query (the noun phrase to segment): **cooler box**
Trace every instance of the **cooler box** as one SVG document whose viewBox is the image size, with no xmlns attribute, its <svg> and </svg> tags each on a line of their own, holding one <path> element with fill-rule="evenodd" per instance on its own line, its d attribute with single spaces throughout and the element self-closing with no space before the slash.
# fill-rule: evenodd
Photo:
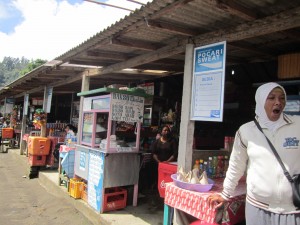
<svg viewBox="0 0 300 225">
<path fill-rule="evenodd" d="M 2 128 L 2 137 L 3 139 L 8 138 L 13 138 L 13 132 L 14 134 L 13 128 Z"/>
<path fill-rule="evenodd" d="M 177 173 L 177 162 L 172 162 L 170 163 L 159 163 L 158 172 L 158 188 L 160 196 L 160 197 L 164 198 L 165 196 L 165 183 L 171 182 L 173 181 L 171 177 L 171 175 Z"/>
<path fill-rule="evenodd" d="M 31 167 L 32 166 L 45 166 L 46 164 L 46 156 L 44 155 L 33 155 L 29 154 L 28 157 L 28 161 Z"/>
<path fill-rule="evenodd" d="M 28 141 L 28 153 L 32 155 L 48 155 L 50 150 L 51 140 L 45 137 L 31 136 L 29 136 Z"/>
</svg>

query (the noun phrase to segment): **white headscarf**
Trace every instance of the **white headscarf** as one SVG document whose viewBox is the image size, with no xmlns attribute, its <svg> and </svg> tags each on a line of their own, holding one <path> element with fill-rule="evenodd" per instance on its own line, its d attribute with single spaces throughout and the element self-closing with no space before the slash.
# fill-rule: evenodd
<svg viewBox="0 0 300 225">
<path fill-rule="evenodd" d="M 283 113 L 282 113 L 277 121 L 273 121 L 269 120 L 264 107 L 265 105 L 266 100 L 270 92 L 276 87 L 281 88 L 284 93 L 285 97 L 285 101 L 286 99 L 286 93 L 284 88 L 280 85 L 276 83 L 272 82 L 261 85 L 258 89 L 257 89 L 255 97 L 256 105 L 255 112 L 258 117 L 259 123 L 262 125 L 266 126 L 269 130 L 273 132 L 277 130 L 278 128 L 284 124 Z"/>
</svg>

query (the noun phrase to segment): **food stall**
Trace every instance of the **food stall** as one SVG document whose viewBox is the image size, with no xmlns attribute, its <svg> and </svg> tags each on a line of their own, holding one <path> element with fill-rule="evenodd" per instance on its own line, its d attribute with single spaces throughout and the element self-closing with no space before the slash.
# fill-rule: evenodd
<svg viewBox="0 0 300 225">
<path fill-rule="evenodd" d="M 87 182 L 87 203 L 98 212 L 113 210 L 120 200 L 113 202 L 108 202 L 108 197 L 114 194 L 119 196 L 122 195 L 122 206 L 125 207 L 124 201 L 126 201 L 123 186 L 134 185 L 133 206 L 137 205 L 138 184 L 140 160 L 139 150 L 140 144 L 140 135 L 141 121 L 143 120 L 144 100 L 148 95 L 143 91 L 136 90 L 128 91 L 111 88 L 102 88 L 94 90 L 78 93 L 78 96 L 84 96 L 81 126 L 81 130 L 79 134 L 79 143 L 76 147 L 75 154 L 75 163 L 74 172 L 76 177 L 80 177 Z"/>
<path fill-rule="evenodd" d="M 176 209 L 184 212 L 196 218 L 199 222 L 199 224 L 209 224 L 213 225 L 220 224 L 233 225 L 238 223 L 244 221 L 245 217 L 245 208 L 246 186 L 246 181 L 244 176 L 239 182 L 234 195 L 222 208 L 218 209 L 211 209 L 207 203 L 207 198 L 214 193 L 218 193 L 222 191 L 223 178 L 219 178 L 214 180 L 214 184 L 211 190 L 202 192 L 197 191 L 189 190 L 189 188 L 181 188 L 177 186 L 175 181 L 175 183 L 167 183 L 166 187 L 165 196 L 164 219 L 164 225 L 170 225 L 172 220 L 171 212 L 172 209 Z"/>
</svg>

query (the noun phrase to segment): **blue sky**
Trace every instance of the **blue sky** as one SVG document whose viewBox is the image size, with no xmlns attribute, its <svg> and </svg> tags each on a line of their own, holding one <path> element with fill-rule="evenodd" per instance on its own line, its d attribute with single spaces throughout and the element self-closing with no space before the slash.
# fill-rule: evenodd
<svg viewBox="0 0 300 225">
<path fill-rule="evenodd" d="M 4 56 L 19 57 L 25 57 L 28 59 L 39 59 L 51 60 L 57 57 L 80 44 L 117 21 L 123 18 L 130 13 L 129 11 L 101 5 L 81 0 L 0 0 L 0 62 Z M 127 0 L 97 0 L 97 1 L 126 8 L 133 10 L 142 6 Z M 140 0 L 138 1 L 146 4 L 149 0 Z"/>
</svg>

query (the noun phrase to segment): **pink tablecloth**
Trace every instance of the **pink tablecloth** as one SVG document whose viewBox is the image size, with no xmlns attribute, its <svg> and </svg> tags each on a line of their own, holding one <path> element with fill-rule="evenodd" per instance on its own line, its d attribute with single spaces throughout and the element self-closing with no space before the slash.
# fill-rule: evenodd
<svg viewBox="0 0 300 225">
<path fill-rule="evenodd" d="M 182 189 L 174 185 L 174 183 L 166 183 L 165 197 L 164 202 L 168 205 L 174 208 L 178 209 L 191 215 L 206 223 L 214 224 L 218 221 L 222 221 L 222 224 L 227 225 L 232 225 L 244 220 L 245 216 L 245 210 L 244 212 L 245 202 L 246 188 L 245 179 L 242 179 L 236 189 L 234 196 L 225 206 L 223 211 L 218 211 L 210 208 L 207 203 L 207 199 L 212 193 L 221 192 L 222 190 L 223 179 L 216 179 L 214 187 L 208 192 L 203 193 Z"/>
</svg>

